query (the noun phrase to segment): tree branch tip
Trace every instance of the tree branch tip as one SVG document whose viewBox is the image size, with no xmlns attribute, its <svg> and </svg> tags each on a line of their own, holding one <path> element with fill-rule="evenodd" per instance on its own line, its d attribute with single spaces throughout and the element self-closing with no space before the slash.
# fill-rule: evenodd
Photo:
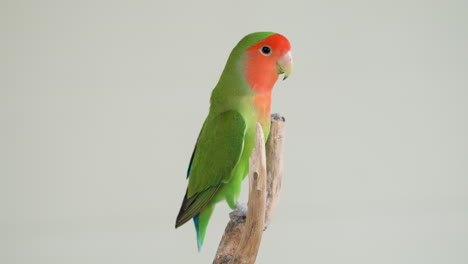
<svg viewBox="0 0 468 264">
<path fill-rule="evenodd" d="M 285 122 L 285 120 L 286 122 L 285 117 L 278 113 L 275 113 L 271 114 L 271 121 L 274 122 L 280 121 Z"/>
</svg>

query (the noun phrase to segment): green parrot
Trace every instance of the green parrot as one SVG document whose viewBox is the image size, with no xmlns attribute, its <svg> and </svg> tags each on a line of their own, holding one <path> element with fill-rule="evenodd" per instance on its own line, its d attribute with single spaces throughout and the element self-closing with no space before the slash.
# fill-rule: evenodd
<svg viewBox="0 0 468 264">
<path fill-rule="evenodd" d="M 217 202 L 225 200 L 231 209 L 235 209 L 237 200 L 241 190 L 241 183 L 248 173 L 249 167 L 249 158 L 255 143 L 256 123 L 261 123 L 266 140 L 270 130 L 270 113 L 272 89 L 280 74 L 284 74 L 284 80 L 289 76 L 293 68 L 290 42 L 283 36 L 273 32 L 258 32 L 247 35 L 235 46 L 230 55 L 220 78 L 211 95 L 209 114 L 204 123 L 196 143 L 187 172 L 188 185 L 176 222 L 176 228 L 184 224 L 192 218 L 196 229 L 198 250 L 202 247 L 208 223 Z"/>
</svg>

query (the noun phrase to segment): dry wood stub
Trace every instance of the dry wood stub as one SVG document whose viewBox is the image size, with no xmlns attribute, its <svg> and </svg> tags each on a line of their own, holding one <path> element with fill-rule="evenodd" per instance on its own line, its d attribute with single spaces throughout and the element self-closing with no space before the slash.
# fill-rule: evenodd
<svg viewBox="0 0 468 264">
<path fill-rule="evenodd" d="M 284 151 L 284 132 L 285 118 L 277 114 L 272 114 L 272 123 L 269 136 L 266 145 L 267 171 L 267 196 L 266 201 L 265 224 L 265 229 L 268 227 L 279 203 L 279 195 L 281 188 L 283 179 L 284 165 L 283 155 Z"/>
</svg>

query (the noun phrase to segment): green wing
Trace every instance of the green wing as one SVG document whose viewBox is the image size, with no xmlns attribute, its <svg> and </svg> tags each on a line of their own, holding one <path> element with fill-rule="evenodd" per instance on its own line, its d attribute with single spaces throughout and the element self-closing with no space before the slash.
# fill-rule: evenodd
<svg viewBox="0 0 468 264">
<path fill-rule="evenodd" d="M 239 112 L 231 110 L 222 113 L 213 118 L 206 121 L 198 138 L 188 171 L 189 183 L 179 214 L 176 221 L 176 227 L 180 226 L 198 214 L 203 207 L 211 200 L 223 183 L 228 182 L 231 177 L 233 169 L 239 161 L 242 153 L 244 139 L 246 131 L 246 124 Z"/>
</svg>

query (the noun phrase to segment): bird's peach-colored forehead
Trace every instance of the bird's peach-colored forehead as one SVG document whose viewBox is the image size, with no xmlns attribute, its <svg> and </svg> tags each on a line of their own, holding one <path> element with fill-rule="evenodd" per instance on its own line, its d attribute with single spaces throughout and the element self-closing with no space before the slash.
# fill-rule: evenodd
<svg viewBox="0 0 468 264">
<path fill-rule="evenodd" d="M 279 56 L 280 56 L 290 51 L 291 47 L 289 40 L 287 38 L 280 34 L 276 33 L 251 46 L 248 50 L 253 50 L 260 49 L 261 47 L 266 45 L 272 48 L 272 50 L 277 52 Z"/>
</svg>

